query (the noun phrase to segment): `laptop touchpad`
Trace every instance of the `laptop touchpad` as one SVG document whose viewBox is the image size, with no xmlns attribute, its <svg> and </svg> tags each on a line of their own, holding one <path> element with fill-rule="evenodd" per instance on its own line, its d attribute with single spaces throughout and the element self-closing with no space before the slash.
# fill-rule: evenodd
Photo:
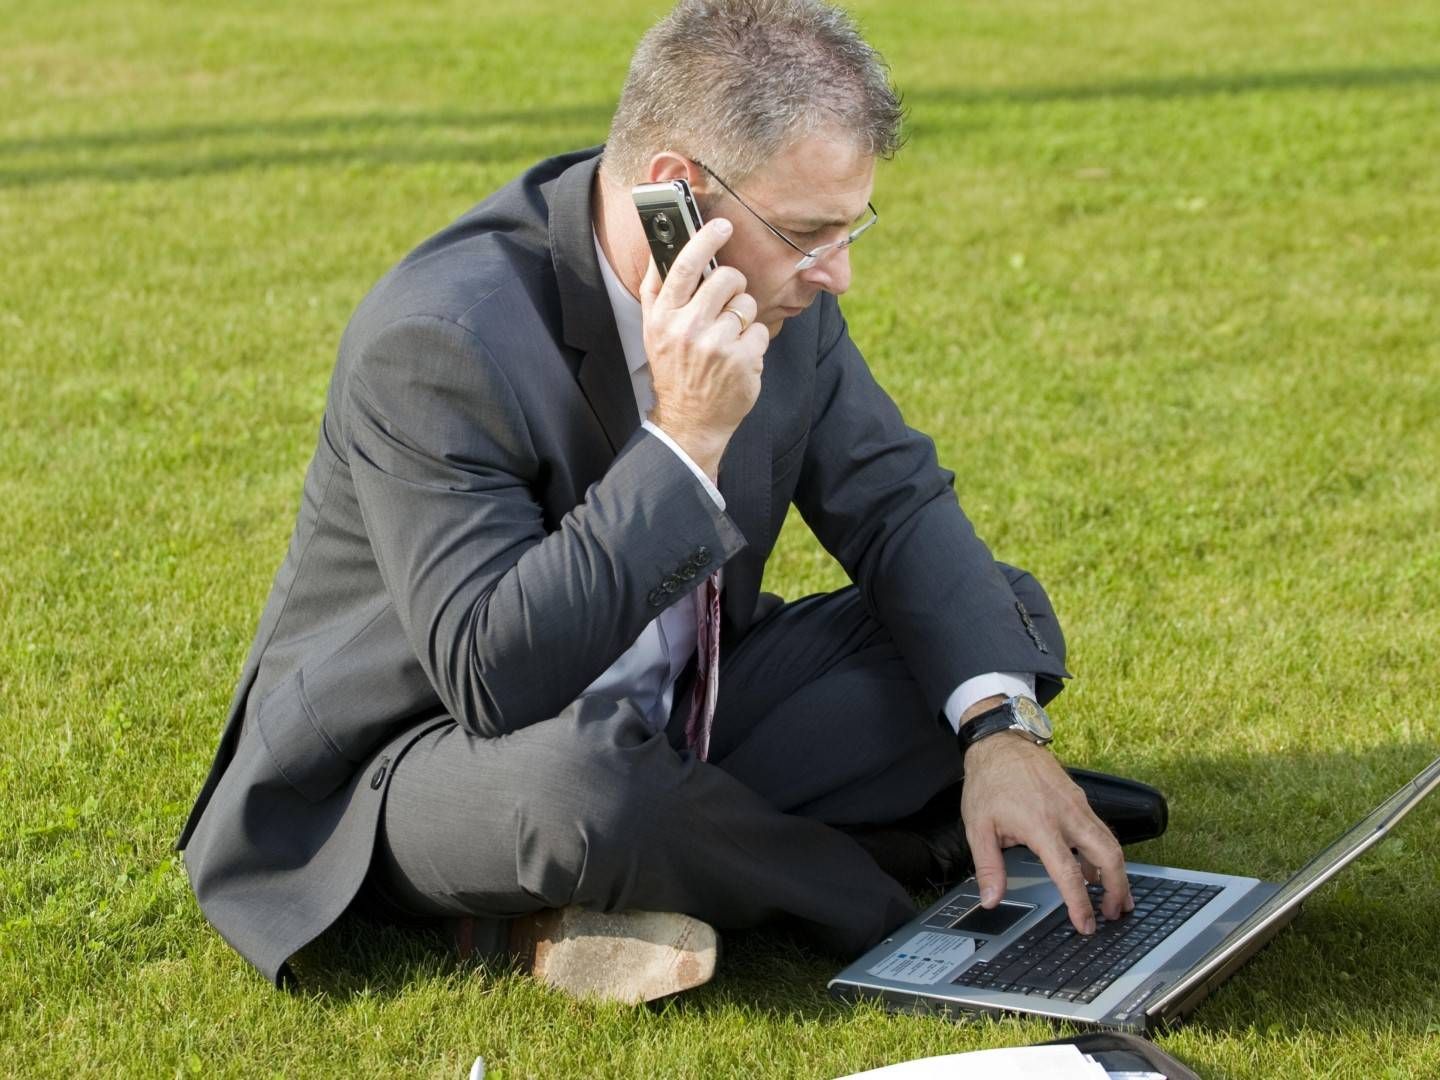
<svg viewBox="0 0 1440 1080">
<path fill-rule="evenodd" d="M 1034 910 L 1034 905 L 1007 901 L 1003 901 L 993 909 L 988 910 L 977 904 L 952 925 L 952 929 L 962 931 L 983 937 L 993 937 L 1003 933 Z"/>
</svg>

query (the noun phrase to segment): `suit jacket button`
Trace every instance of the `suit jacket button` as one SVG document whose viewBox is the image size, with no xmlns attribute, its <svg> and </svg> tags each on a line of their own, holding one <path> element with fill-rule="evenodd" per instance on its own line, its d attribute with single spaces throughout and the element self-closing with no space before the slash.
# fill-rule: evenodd
<svg viewBox="0 0 1440 1080">
<path fill-rule="evenodd" d="M 1029 613 L 1022 602 L 1017 600 L 1015 606 L 1025 630 L 1039 651 L 1043 654 L 1049 654 L 1049 648 L 1035 626 Z"/>
<path fill-rule="evenodd" d="M 390 759 L 386 756 L 381 758 L 378 766 L 370 778 L 370 787 L 376 791 L 382 786 Z"/>
<path fill-rule="evenodd" d="M 665 593 L 658 587 L 648 593 L 646 598 L 648 606 L 655 607 L 659 607 L 663 604 Z"/>
<path fill-rule="evenodd" d="M 661 583 L 660 587 L 666 594 L 672 594 L 677 590 L 682 580 L 673 573 L 664 578 Z"/>
<path fill-rule="evenodd" d="M 686 582 L 693 581 L 697 575 L 697 568 L 689 565 L 686 565 L 679 575 L 682 580 Z"/>
<path fill-rule="evenodd" d="M 702 566 L 707 565 L 711 559 L 711 554 L 707 546 L 702 545 L 696 549 L 693 555 L 694 560 L 698 560 L 697 565 Z"/>
</svg>

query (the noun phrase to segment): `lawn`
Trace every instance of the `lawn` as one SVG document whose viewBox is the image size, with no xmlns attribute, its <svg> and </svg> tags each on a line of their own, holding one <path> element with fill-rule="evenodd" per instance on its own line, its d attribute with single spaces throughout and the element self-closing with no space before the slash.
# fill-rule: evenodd
<svg viewBox="0 0 1440 1080">
<path fill-rule="evenodd" d="M 462 1076 L 478 1054 L 501 1076 L 830 1076 L 914 1056 L 1038 1041 L 1055 1033 L 1035 1022 L 948 1023 L 832 1004 L 823 987 L 834 966 L 779 934 L 733 935 L 716 982 L 659 1011 L 579 1005 L 505 973 L 457 969 L 435 938 L 347 925 L 305 955 L 306 992 L 277 994 L 226 947 L 200 917 L 170 846 L 209 763 L 224 711 L 292 524 L 340 330 L 369 285 L 408 249 L 541 156 L 602 141 L 632 44 L 662 4 L 457 3 L 85 3 L 0 1 L 0 895 L 0 1037 L 6 1072 L 29 1076 Z M 1149 779 L 1171 795 L 1172 828 L 1135 857 L 1279 879 L 1440 751 L 1440 319 L 1440 8 L 1432 1 L 866 3 L 854 7 L 910 105 L 910 144 L 877 178 L 880 224 L 855 250 L 850 329 L 914 426 L 933 433 L 966 508 L 996 553 L 1045 581 L 1065 622 L 1077 679 L 1053 707 L 1066 760 Z M 1440 1077 L 1440 804 L 1431 801 L 1364 860 L 1312 898 L 1298 922 L 1161 1043 L 1207 1076 Z M 790 595 L 841 584 L 840 571 L 793 521 L 771 563 L 767 586 Z"/>
</svg>

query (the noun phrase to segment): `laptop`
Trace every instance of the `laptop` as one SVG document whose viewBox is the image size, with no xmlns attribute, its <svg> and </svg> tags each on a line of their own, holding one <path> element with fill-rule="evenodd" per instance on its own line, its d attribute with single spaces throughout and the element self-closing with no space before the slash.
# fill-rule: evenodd
<svg viewBox="0 0 1440 1080">
<path fill-rule="evenodd" d="M 876 1000 L 896 1011 L 931 1012 L 957 1018 L 963 1014 L 1017 1013 L 1145 1034 L 1178 1022 L 1295 917 L 1303 900 L 1379 840 L 1414 806 L 1440 784 L 1440 757 L 1281 885 L 1250 878 L 1127 862 L 1135 911 L 1110 922 L 1099 913 L 1101 886 L 1089 886 L 1097 920 L 1097 933 L 1086 937 L 1073 930 L 1067 909 L 1037 856 L 1020 846 L 1006 851 L 1007 892 L 998 907 L 982 909 L 974 877 L 962 883 L 838 974 L 828 987 L 841 1000 Z"/>
</svg>

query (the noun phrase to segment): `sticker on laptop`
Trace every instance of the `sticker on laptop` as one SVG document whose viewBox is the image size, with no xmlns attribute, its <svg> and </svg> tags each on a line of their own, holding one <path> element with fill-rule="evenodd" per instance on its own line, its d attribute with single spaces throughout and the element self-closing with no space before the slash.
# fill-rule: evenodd
<svg viewBox="0 0 1440 1080">
<path fill-rule="evenodd" d="M 975 939 L 952 934 L 922 932 L 910 938 L 896 950 L 867 970 L 869 974 L 895 981 L 919 985 L 933 985 L 943 980 L 975 952 L 977 947 Z"/>
</svg>

